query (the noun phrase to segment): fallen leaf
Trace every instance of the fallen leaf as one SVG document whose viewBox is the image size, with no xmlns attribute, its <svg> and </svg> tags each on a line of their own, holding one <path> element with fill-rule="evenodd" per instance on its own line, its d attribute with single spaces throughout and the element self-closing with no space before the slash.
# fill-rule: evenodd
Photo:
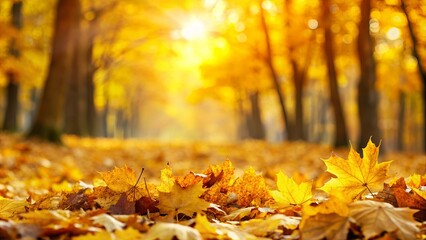
<svg viewBox="0 0 426 240">
<path fill-rule="evenodd" d="M 199 232 L 204 238 L 211 239 L 217 238 L 217 234 L 218 235 L 222 233 L 216 229 L 208 220 L 205 214 L 197 214 L 195 220 L 195 229 L 199 231 Z"/>
<path fill-rule="evenodd" d="M 203 194 L 202 198 L 209 202 L 214 203 L 220 205 L 225 205 L 227 204 L 230 191 L 230 187 L 231 187 L 234 180 L 234 172 L 235 170 L 230 160 L 226 160 L 220 165 L 210 165 L 208 169 L 204 172 L 208 177 L 203 180 L 203 184 L 208 188 Z"/>
<path fill-rule="evenodd" d="M 327 167 L 327 171 L 335 175 L 336 177 L 327 182 L 321 189 L 328 193 L 332 193 L 337 191 L 342 193 L 349 198 L 354 199 L 359 199 L 367 192 L 375 192 L 382 189 L 384 181 L 388 178 L 387 173 L 391 162 L 377 163 L 379 148 L 370 140 L 367 145 L 363 150 L 363 158 L 351 147 L 347 160 L 334 155 L 324 161 Z"/>
<path fill-rule="evenodd" d="M 276 202 L 280 207 L 285 207 L 291 205 L 301 205 L 307 203 L 311 200 L 312 196 L 312 182 L 303 182 L 298 184 L 291 178 L 290 178 L 280 171 L 277 175 L 277 186 L 278 190 L 269 191 L 269 192 Z"/>
<path fill-rule="evenodd" d="M 161 170 L 161 173 L 160 178 L 161 182 L 157 189 L 160 192 L 166 193 L 164 192 L 170 192 L 173 187 L 174 183 L 175 185 L 175 180 L 173 175 L 171 167 L 168 165 L 167 167 Z"/>
<path fill-rule="evenodd" d="M 127 227 L 126 229 L 120 230 L 115 231 L 114 234 L 117 240 L 131 240 L 140 239 L 144 239 L 142 234 L 137 230 L 131 227 Z"/>
<path fill-rule="evenodd" d="M 7 219 L 11 218 L 17 214 L 26 212 L 26 207 L 30 204 L 26 201 L 20 200 L 16 200 L 0 197 L 0 218 Z"/>
<path fill-rule="evenodd" d="M 149 194 L 143 182 L 136 178 L 134 170 L 126 166 L 118 168 L 117 167 L 111 171 L 107 172 L 102 172 L 100 173 L 103 179 L 109 188 L 114 191 L 120 193 L 126 193 L 129 201 L 135 201 L 139 199 L 144 196 L 148 196 Z"/>
<path fill-rule="evenodd" d="M 175 182 L 181 186 L 181 187 L 185 188 L 196 184 L 202 180 L 204 178 L 199 175 L 195 174 L 192 172 L 189 173 L 181 177 L 175 177 Z"/>
<path fill-rule="evenodd" d="M 177 184 L 174 184 L 170 192 L 159 192 L 159 203 L 158 207 L 161 213 L 167 214 L 171 216 L 174 216 L 180 213 L 184 214 L 191 217 L 195 213 L 200 212 L 207 209 L 211 204 L 200 198 L 204 191 L 202 187 L 202 183 L 200 182 L 197 184 L 187 188 L 183 188 Z"/>
<path fill-rule="evenodd" d="M 128 201 L 127 196 L 125 193 L 122 193 L 116 204 L 110 206 L 108 210 L 111 214 L 134 214 L 135 212 L 135 206 L 136 204 L 137 203 Z"/>
<path fill-rule="evenodd" d="M 347 239 L 349 228 L 349 217 L 342 216 L 335 213 L 328 214 L 318 214 L 313 216 L 303 217 L 300 225 L 301 239 L 319 240 L 324 239 L 332 240 L 336 240 Z"/>
<path fill-rule="evenodd" d="M 255 206 L 263 206 L 264 204 L 272 199 L 268 192 L 268 188 L 263 177 L 259 174 L 257 174 L 255 170 L 250 166 L 244 173 L 242 177 L 237 179 L 233 185 L 230 190 L 237 195 L 237 202 L 238 206 L 242 207 Z"/>
<path fill-rule="evenodd" d="M 398 205 L 400 207 L 406 207 L 425 210 L 426 208 L 426 199 L 425 199 L 421 196 L 422 192 L 416 188 L 412 188 L 410 192 L 408 188 L 403 177 L 402 179 L 402 177 L 396 181 L 396 183 L 391 186 L 391 190 L 392 189 Z"/>
<path fill-rule="evenodd" d="M 416 235 L 419 231 L 418 225 L 421 225 L 413 219 L 413 214 L 418 211 L 407 208 L 394 208 L 390 203 L 379 202 L 368 200 L 364 200 L 362 201 L 357 201 L 350 204 L 350 215 L 361 228 L 366 239 L 378 235 L 384 231 L 389 232 L 397 231 L 397 236 L 401 239 L 415 239 Z"/>
<path fill-rule="evenodd" d="M 267 234 L 272 232 L 276 230 L 279 226 L 283 226 L 288 229 L 292 229 L 292 230 L 296 229 L 300 222 L 300 219 L 293 218 L 282 214 L 276 214 L 265 219 L 252 219 L 248 221 L 241 222 L 241 230 L 248 233 L 259 237 L 263 237 L 267 236 Z"/>
<path fill-rule="evenodd" d="M 112 232 L 116 230 L 121 230 L 124 228 L 125 224 L 117 220 L 113 217 L 107 214 L 103 213 L 103 214 L 98 215 L 91 218 L 92 219 L 94 224 L 97 224 L 103 226 L 108 232 Z"/>
<path fill-rule="evenodd" d="M 106 231 L 99 231 L 101 232 L 90 233 L 83 235 L 73 237 L 72 240 L 115 240 L 110 232 Z"/>
<path fill-rule="evenodd" d="M 305 205 L 303 208 L 303 215 L 306 216 L 311 216 L 319 214 L 330 214 L 335 213 L 341 216 L 346 217 L 349 215 L 349 211 L 348 204 L 351 200 L 347 198 L 340 193 L 336 193 L 329 196 L 325 201 L 321 202 L 314 206 L 310 205 Z"/>
<path fill-rule="evenodd" d="M 201 240 L 202 238 L 200 234 L 196 229 L 178 224 L 172 223 L 164 223 L 160 222 L 151 227 L 150 229 L 144 237 L 144 239 L 151 240 L 158 240 L 156 239 L 165 240 L 171 240 L 175 238 L 175 237 L 180 240 Z"/>
<path fill-rule="evenodd" d="M 221 219 L 225 221 L 239 221 L 251 215 L 252 214 L 252 210 L 256 209 L 256 207 L 248 207 L 244 208 L 241 208 L 234 211 L 222 217 Z"/>
</svg>

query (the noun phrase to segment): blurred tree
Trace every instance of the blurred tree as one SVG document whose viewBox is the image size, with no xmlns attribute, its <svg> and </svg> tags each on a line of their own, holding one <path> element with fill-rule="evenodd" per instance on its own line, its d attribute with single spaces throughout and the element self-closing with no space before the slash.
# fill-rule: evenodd
<svg viewBox="0 0 426 240">
<path fill-rule="evenodd" d="M 94 75 L 96 70 L 94 65 L 93 52 L 96 37 L 100 36 L 99 25 L 99 21 L 105 13 L 112 10 L 118 1 L 109 1 L 100 6 L 96 6 L 91 2 L 87 9 L 83 9 L 83 5 L 79 11 L 79 20 L 75 34 L 79 36 L 75 40 L 72 78 L 66 100 L 64 131 L 71 134 L 97 136 L 99 130 L 96 126 L 98 116 L 97 115 L 94 103 L 94 95 L 95 91 L 94 80 Z"/>
<path fill-rule="evenodd" d="M 412 49 L 413 55 L 416 59 L 418 64 L 417 63 L 418 70 L 422 83 L 423 106 L 423 151 L 425 151 L 426 153 L 426 99 L 426 70 L 424 66 L 424 62 L 423 62 L 419 52 L 419 43 L 417 35 L 414 28 L 413 23 L 410 19 L 405 0 L 401 0 L 401 8 L 406 16 L 408 28 L 412 44 Z"/>
<path fill-rule="evenodd" d="M 293 136 L 296 136 L 293 133 L 294 129 L 288 114 L 285 103 L 285 97 L 281 85 L 280 78 L 275 66 L 274 67 L 272 48 L 269 30 L 266 20 L 264 7 L 263 9 L 262 5 L 263 1 L 260 1 L 259 7 L 260 11 L 259 15 L 260 19 L 261 26 L 261 30 L 264 36 L 265 52 L 264 60 L 269 70 L 271 80 L 272 80 L 275 91 L 277 95 L 282 116 L 283 125 L 284 125 L 287 132 L 287 137 L 289 140 L 293 140 Z"/>
<path fill-rule="evenodd" d="M 79 0 L 58 0 L 52 45 L 52 53 L 50 62 L 48 75 L 44 86 L 39 108 L 31 128 L 28 133 L 28 137 L 36 137 L 48 140 L 54 142 L 61 142 L 61 136 L 63 124 L 64 112 L 64 104 L 69 82 L 71 81 L 74 52 L 74 43 L 77 36 L 74 30 L 78 28 L 80 3 Z"/>
<path fill-rule="evenodd" d="M 324 32 L 324 48 L 328 73 L 328 78 L 331 103 L 334 115 L 334 146 L 337 147 L 347 146 L 349 141 L 348 140 L 348 136 L 346 128 L 346 121 L 344 115 L 342 104 L 340 99 L 339 88 L 337 78 L 335 63 L 335 56 L 333 44 L 333 37 L 331 29 L 332 15 L 330 11 L 331 5 L 331 0 L 322 0 L 322 6 L 323 16 L 322 16 Z"/>
<path fill-rule="evenodd" d="M 10 131 L 16 131 L 18 127 L 17 126 L 18 104 L 19 84 L 20 80 L 19 79 L 20 74 L 17 68 L 13 68 L 8 69 L 6 73 L 8 80 L 6 91 L 6 108 L 4 118 L 3 126 L 3 130 Z M 23 2 L 19 0 L 13 2 L 11 9 L 11 25 L 16 29 L 16 33 L 12 37 L 10 42 L 9 51 L 10 56 L 17 61 L 20 57 L 21 53 L 20 49 L 21 41 L 20 35 L 17 33 L 22 29 L 23 23 L 23 15 L 22 10 Z"/>
<path fill-rule="evenodd" d="M 312 57 L 312 49 L 314 37 L 313 33 L 306 39 L 302 37 L 295 39 L 294 35 L 296 31 L 301 31 L 300 27 L 307 25 L 305 24 L 300 24 L 304 18 L 301 14 L 296 14 L 293 10 L 295 3 L 293 0 L 284 0 L 284 11 L 283 18 L 285 15 L 285 38 L 287 42 L 286 49 L 288 53 L 287 57 L 292 69 L 292 80 L 294 87 L 294 97 L 295 95 L 294 104 L 294 116 L 291 122 L 291 130 L 288 131 L 288 140 L 306 140 L 307 135 L 305 131 L 304 106 L 304 88 L 306 84 L 307 71 Z M 298 51 L 301 47 L 303 41 L 306 41 L 306 57 L 303 59 Z"/>
<path fill-rule="evenodd" d="M 360 136 L 358 146 L 359 147 L 365 146 L 369 139 L 372 138 L 374 142 L 379 142 L 381 139 L 381 133 L 378 124 L 378 107 L 379 97 L 375 87 L 376 79 L 376 70 L 374 56 L 374 46 L 373 41 L 370 35 L 370 24 L 371 4 L 371 0 L 361 0 L 360 10 L 361 8 L 361 17 L 358 28 L 358 56 L 360 67 L 360 77 L 358 85 L 358 108 L 360 124 Z"/>
</svg>

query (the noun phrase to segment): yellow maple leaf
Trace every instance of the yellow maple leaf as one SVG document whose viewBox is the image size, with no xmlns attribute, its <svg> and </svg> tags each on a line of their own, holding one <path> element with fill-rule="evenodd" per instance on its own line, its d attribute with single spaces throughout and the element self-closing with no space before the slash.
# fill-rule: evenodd
<svg viewBox="0 0 426 240">
<path fill-rule="evenodd" d="M 191 186 L 187 188 L 182 188 L 179 184 L 174 184 L 170 192 L 159 192 L 159 203 L 158 207 L 161 213 L 167 214 L 170 216 L 174 216 L 180 213 L 182 213 L 188 216 L 191 216 L 195 213 L 203 211 L 209 207 L 210 203 L 204 200 L 199 197 L 203 194 L 204 190 L 200 181 L 198 184 Z"/>
<path fill-rule="evenodd" d="M 321 189 L 328 193 L 332 193 L 336 191 L 342 192 L 346 197 L 353 199 L 361 198 L 366 192 L 375 192 L 380 190 L 383 186 L 384 181 L 388 178 L 387 174 L 391 161 L 380 163 L 377 162 L 379 150 L 380 146 L 376 147 L 374 143 L 370 140 L 367 145 L 363 150 L 363 157 L 361 158 L 359 154 L 351 147 L 347 160 L 337 156 L 333 155 L 328 159 L 323 160 L 327 167 L 327 171 L 337 176 L 328 181 Z"/>
<path fill-rule="evenodd" d="M 312 197 L 312 182 L 303 182 L 298 184 L 291 178 L 290 178 L 280 171 L 277 175 L 277 186 L 278 190 L 269 191 L 269 192 L 279 206 L 284 207 L 291 205 L 301 205 L 308 202 Z"/>
<path fill-rule="evenodd" d="M 28 202 L 21 200 L 16 200 L 0 197 L 0 218 L 7 219 L 12 217 L 17 214 L 21 213 L 26 212 L 26 208 L 29 204 Z"/>
<path fill-rule="evenodd" d="M 350 217 L 352 217 L 360 227 L 366 239 L 377 235 L 383 232 L 383 231 L 392 232 L 396 231 L 397 236 L 401 239 L 416 239 L 416 235 L 419 231 L 418 225 L 421 225 L 413 219 L 413 214 L 418 211 L 407 208 L 394 208 L 390 203 L 379 202 L 368 200 L 364 200 L 362 201 L 358 201 L 350 204 Z"/>
<path fill-rule="evenodd" d="M 121 193 L 126 193 L 128 200 L 133 202 L 139 199 L 144 196 L 148 196 L 151 194 L 148 193 L 143 181 L 140 181 L 140 179 L 137 179 L 134 170 L 126 166 L 122 167 L 117 167 L 111 171 L 105 172 L 100 173 L 108 188 L 116 192 Z M 153 186 L 148 186 L 148 191 L 152 191 L 154 189 Z"/>
</svg>

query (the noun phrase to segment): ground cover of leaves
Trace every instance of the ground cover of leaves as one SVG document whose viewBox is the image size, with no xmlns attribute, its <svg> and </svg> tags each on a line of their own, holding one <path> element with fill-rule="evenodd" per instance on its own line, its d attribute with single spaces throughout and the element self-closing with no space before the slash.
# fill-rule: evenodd
<svg viewBox="0 0 426 240">
<path fill-rule="evenodd" d="M 379 154 L 379 145 L 369 142 L 361 155 L 351 148 L 334 150 L 327 146 L 299 142 L 276 144 L 254 141 L 230 144 L 186 143 L 164 143 L 155 141 L 91 139 L 64 136 L 64 145 L 60 146 L 34 141 L 23 140 L 16 136 L 1 134 L 0 139 L 0 239 L 349 239 L 426 239 L 426 156 L 413 154 Z"/>
</svg>

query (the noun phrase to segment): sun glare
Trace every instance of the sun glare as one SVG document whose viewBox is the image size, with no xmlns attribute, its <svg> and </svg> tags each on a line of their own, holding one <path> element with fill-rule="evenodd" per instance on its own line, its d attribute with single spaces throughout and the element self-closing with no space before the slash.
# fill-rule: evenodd
<svg viewBox="0 0 426 240">
<path fill-rule="evenodd" d="M 207 32 L 205 24 L 202 21 L 198 20 L 192 20 L 183 26 L 181 33 L 182 37 L 187 40 L 197 40 L 205 38 L 207 36 Z"/>
</svg>

